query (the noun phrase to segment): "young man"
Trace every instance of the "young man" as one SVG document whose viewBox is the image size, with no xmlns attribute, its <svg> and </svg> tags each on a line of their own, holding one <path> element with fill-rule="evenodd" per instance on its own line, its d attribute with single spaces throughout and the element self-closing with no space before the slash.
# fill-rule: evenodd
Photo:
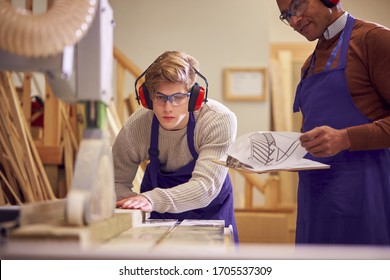
<svg viewBox="0 0 390 280">
<path fill-rule="evenodd" d="M 293 111 L 302 111 L 303 118 L 301 142 L 308 152 L 308 158 L 332 165 L 329 170 L 299 172 L 297 232 L 296 243 L 341 244 L 363 244 L 390 245 L 390 93 L 390 30 L 382 26 L 355 18 L 343 10 L 338 0 L 276 0 L 281 12 L 280 19 L 310 41 L 318 40 L 316 48 L 302 68 L 302 79 L 297 88 Z"/>
<path fill-rule="evenodd" d="M 137 100 L 146 108 L 141 108 L 131 115 L 119 133 L 113 147 L 117 207 L 143 210 L 151 213 L 151 219 L 194 219 L 225 220 L 225 226 L 233 225 L 235 241 L 238 242 L 234 213 L 232 185 L 225 167 L 212 162 L 213 159 L 218 159 L 225 154 L 230 144 L 234 142 L 237 130 L 237 122 L 235 114 L 218 102 L 207 99 L 207 79 L 198 70 L 198 61 L 190 55 L 175 51 L 167 51 L 157 58 L 136 81 Z M 141 194 L 132 193 L 132 183 L 139 165 L 146 160 L 150 160 L 141 185 Z M 202 78 L 206 84 L 206 90 L 196 82 L 197 77 Z M 145 82 L 137 91 L 137 83 L 144 76 Z"/>
</svg>

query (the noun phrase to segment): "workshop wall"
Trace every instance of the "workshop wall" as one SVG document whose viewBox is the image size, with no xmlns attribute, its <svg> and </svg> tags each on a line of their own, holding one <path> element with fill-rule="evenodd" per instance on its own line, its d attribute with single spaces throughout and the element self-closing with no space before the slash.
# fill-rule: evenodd
<svg viewBox="0 0 390 280">
<path fill-rule="evenodd" d="M 306 39 L 283 24 L 278 18 L 280 12 L 274 0 L 244 0 L 240 1 L 226 0 L 199 0 L 195 1 L 187 0 L 170 0 L 166 1 L 150 0 L 109 0 L 114 12 L 114 16 L 116 24 L 114 36 L 115 44 L 119 48 L 140 67 L 144 69 L 161 53 L 166 50 L 172 49 L 184 51 L 194 56 L 199 60 L 202 73 L 207 77 L 210 89 L 209 93 L 211 98 L 221 101 L 235 112 L 238 118 L 238 136 L 254 130 L 268 130 L 270 121 L 269 98 L 264 102 L 226 102 L 223 97 L 223 69 L 227 67 L 269 67 L 269 44 L 277 42 L 289 43 L 306 42 Z M 386 26 L 390 26 L 390 19 L 387 14 L 390 9 L 390 0 L 377 0 L 373 2 L 362 0 L 343 0 L 343 7 L 355 16 L 380 23 Z M 133 86 L 130 82 L 128 92 L 133 92 Z"/>
</svg>

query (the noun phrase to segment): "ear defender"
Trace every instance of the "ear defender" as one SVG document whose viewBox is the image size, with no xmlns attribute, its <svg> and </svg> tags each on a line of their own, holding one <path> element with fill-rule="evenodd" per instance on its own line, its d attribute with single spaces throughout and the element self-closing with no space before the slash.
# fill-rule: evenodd
<svg viewBox="0 0 390 280">
<path fill-rule="evenodd" d="M 190 98 L 188 106 L 188 111 L 191 112 L 198 110 L 199 110 L 205 100 L 205 91 L 203 87 L 199 86 L 199 84 L 197 83 L 195 83 L 190 92 Z"/>
<path fill-rule="evenodd" d="M 150 97 L 150 94 L 147 88 L 144 83 L 139 87 L 138 93 L 137 96 L 138 105 L 139 104 L 148 109 L 152 110 L 153 108 L 153 103 Z"/>
<path fill-rule="evenodd" d="M 340 1 L 341 0 L 321 0 L 321 1 L 326 7 L 331 8 L 335 7 Z"/>
<path fill-rule="evenodd" d="M 193 68 L 195 72 L 199 77 L 203 79 L 206 85 L 206 89 L 202 87 L 197 83 L 195 83 L 190 92 L 190 98 L 188 106 L 188 111 L 192 112 L 200 109 L 203 103 L 205 104 L 208 100 L 207 101 L 208 91 L 208 82 L 206 78 L 199 72 L 194 68 Z M 136 99 L 139 105 L 141 105 L 146 108 L 152 110 L 153 108 L 153 103 L 150 97 L 150 94 L 144 82 L 137 90 L 137 85 L 139 80 L 145 75 L 150 66 L 135 80 L 135 89 Z"/>
</svg>

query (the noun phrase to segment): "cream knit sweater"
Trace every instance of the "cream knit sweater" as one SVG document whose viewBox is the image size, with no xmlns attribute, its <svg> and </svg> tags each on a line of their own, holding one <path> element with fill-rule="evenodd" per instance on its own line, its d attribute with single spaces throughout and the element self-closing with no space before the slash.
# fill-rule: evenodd
<svg viewBox="0 0 390 280">
<path fill-rule="evenodd" d="M 142 194 L 150 200 L 153 210 L 162 213 L 177 213 L 205 207 L 218 195 L 227 174 L 227 168 L 211 161 L 219 158 L 225 154 L 230 144 L 234 142 L 237 131 L 237 120 L 235 114 L 219 102 L 210 99 L 200 110 L 194 112 L 196 123 L 194 135 L 194 144 L 198 157 L 192 176 L 189 182 L 166 189 L 157 188 Z M 118 201 L 132 194 L 132 183 L 135 177 L 139 164 L 145 160 L 149 159 L 148 151 L 150 143 L 151 126 L 154 112 L 143 107 L 130 116 L 116 138 L 112 151 L 113 153 L 115 176 L 115 189 Z M 187 128 L 175 131 L 169 131 L 159 127 L 159 160 L 163 171 L 172 172 L 187 164 L 193 159 L 187 144 Z"/>
</svg>

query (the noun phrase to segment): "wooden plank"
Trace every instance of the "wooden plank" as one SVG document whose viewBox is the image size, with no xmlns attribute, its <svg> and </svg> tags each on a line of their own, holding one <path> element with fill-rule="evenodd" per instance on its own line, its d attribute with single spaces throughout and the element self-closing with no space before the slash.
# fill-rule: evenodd
<svg viewBox="0 0 390 280">
<path fill-rule="evenodd" d="M 30 128 L 31 118 L 31 84 L 32 74 L 30 73 L 24 73 L 23 84 L 23 101 L 22 99 L 23 112 L 29 126 Z"/>
<path fill-rule="evenodd" d="M 59 146 L 61 142 L 61 117 L 60 102 L 58 98 L 53 94 L 51 89 L 49 83 L 46 81 L 44 115 L 44 123 L 43 144 L 46 146 Z"/>
<path fill-rule="evenodd" d="M 36 168 L 34 164 L 33 165 L 33 160 L 26 133 L 24 126 L 25 119 L 21 110 L 19 101 L 17 95 L 16 91 L 13 85 L 11 75 L 10 73 L 6 73 L 5 77 L 6 81 L 7 90 L 9 91 L 11 110 L 9 111 L 13 112 L 13 116 L 14 124 L 17 130 L 18 134 L 21 138 L 21 146 L 23 150 L 24 162 L 28 176 L 29 176 L 29 181 L 32 190 L 36 190 L 39 188 L 39 184 L 37 178 Z"/>
<path fill-rule="evenodd" d="M 128 59 L 124 53 L 120 51 L 117 47 L 114 47 L 113 50 L 114 57 L 117 61 L 117 62 L 121 64 L 123 68 L 124 68 L 128 71 L 135 77 L 139 77 L 142 73 L 143 71 L 134 63 L 129 59 Z M 141 84 L 143 79 L 140 80 Z"/>
<path fill-rule="evenodd" d="M 128 113 L 128 115 L 130 115 L 134 113 L 137 109 L 141 107 L 141 105 L 139 105 L 135 97 L 135 93 L 130 93 L 128 97 L 125 100 L 126 105 Z"/>
<path fill-rule="evenodd" d="M 33 224 L 51 222 L 63 222 L 65 219 L 65 212 L 66 202 L 65 198 L 60 200 L 42 201 L 40 202 L 28 203 L 18 206 L 8 206 L 0 207 L 0 213 L 6 217 L 11 217 L 17 219 L 18 226 L 22 227 Z M 11 216 L 6 213 L 18 213 Z"/>
<path fill-rule="evenodd" d="M 43 240 L 48 241 L 53 240 L 71 243 L 79 246 L 82 248 L 95 247 L 116 236 L 128 229 L 142 223 L 142 212 L 139 210 L 129 210 L 125 211 L 115 211 L 114 215 L 110 218 L 105 220 L 93 223 L 87 226 L 81 226 L 77 227 L 73 226 L 68 226 L 63 222 L 55 221 L 28 225 L 18 228 L 11 232 L 10 237 L 11 240 L 19 239 L 28 240 Z"/>
<path fill-rule="evenodd" d="M 10 73 L 5 73 L 0 76 L 1 80 L 0 91 L 3 99 L 7 104 L 9 108 L 1 112 L 6 116 L 1 119 L 1 135 L 0 140 L 2 144 L 4 153 L 2 155 L 2 162 L 7 161 L 9 167 L 3 167 L 9 179 L 10 185 L 17 194 L 18 187 L 23 195 L 19 199 L 28 202 L 32 202 L 51 198 L 55 198 L 51 189 L 50 184 L 45 184 L 48 182 L 46 174 L 41 166 L 41 162 L 32 139 L 28 124 L 23 114 L 19 99 L 12 81 Z M 16 181 L 11 178 L 15 177 Z"/>
<path fill-rule="evenodd" d="M 68 193 L 71 187 L 72 177 L 73 179 L 74 159 L 74 155 L 71 141 L 70 132 L 69 130 L 65 125 L 63 129 L 64 143 L 64 163 L 65 167 L 66 187 L 66 193 Z"/>
<path fill-rule="evenodd" d="M 0 180 L 0 205 L 4 205 L 8 203 L 8 201 L 6 197 L 6 196 L 3 191 L 3 187 L 2 187 L 4 183 L 3 184 L 3 180 Z M 3 178 L 3 176 L 1 170 L 0 172 Z"/>
<path fill-rule="evenodd" d="M 86 107 L 84 103 L 78 103 L 80 104 L 76 104 L 76 108 L 77 120 L 78 120 L 77 125 L 77 134 L 79 138 L 77 139 L 79 144 L 83 138 L 83 134 L 85 129 L 87 125 L 86 111 L 85 107 Z"/>
<path fill-rule="evenodd" d="M 78 146 L 80 142 L 82 135 L 79 135 L 79 131 L 78 127 L 79 123 L 77 111 L 77 104 L 68 104 L 69 110 L 69 122 Z"/>
<path fill-rule="evenodd" d="M 117 87 L 117 91 L 115 101 L 116 99 L 116 106 L 118 114 L 121 124 L 125 123 L 124 122 L 125 117 L 124 112 L 124 81 L 125 71 L 123 67 L 118 63 L 117 64 L 116 77 L 117 77 L 116 81 Z"/>
<path fill-rule="evenodd" d="M 267 178 L 267 182 L 266 187 L 264 193 L 265 200 L 264 207 L 272 209 L 277 208 L 280 202 L 280 181 L 278 176 L 272 175 Z"/>
<path fill-rule="evenodd" d="M 238 173 L 242 175 L 245 179 L 247 181 L 255 188 L 261 192 L 263 194 L 266 186 L 266 183 L 260 179 L 258 174 L 254 173 L 244 172 L 240 170 L 237 170 Z"/>
<path fill-rule="evenodd" d="M 16 193 L 14 189 L 8 182 L 2 171 L 0 169 L 0 176 L 4 184 L 4 185 L 12 195 L 13 197 L 20 206 L 22 203 L 20 196 Z M 2 198 L 2 203 L 6 202 L 2 194 L 3 200 Z M 3 205 L 5 204 L 0 204 Z M 3 193 L 2 191 L 1 193 Z"/>
<path fill-rule="evenodd" d="M 75 151 L 79 150 L 78 149 L 78 142 L 74 133 L 73 130 L 72 126 L 69 120 L 69 115 L 66 110 L 64 104 L 60 104 L 61 112 L 62 119 L 69 136 L 70 143 Z"/>
<path fill-rule="evenodd" d="M 35 141 L 44 141 L 42 140 L 43 134 L 43 128 L 41 127 L 31 127 L 30 130 L 32 137 L 34 140 Z"/>
<path fill-rule="evenodd" d="M 15 172 L 12 167 L 13 162 L 12 157 L 10 162 L 8 159 L 11 158 L 7 156 L 7 152 L 10 150 L 5 147 L 4 151 L 0 151 L 0 162 L 5 171 L 6 176 L 4 177 L 9 179 L 8 180 L 11 189 L 10 191 L 15 193 L 15 197 L 16 201 L 18 200 L 22 200 L 22 194 L 18 186 L 17 179 L 21 180 L 19 184 L 25 184 L 24 180 L 20 177 L 20 173 L 17 171 Z M 0 141 L 2 141 L 2 135 L 0 135 Z M 22 188 L 23 191 L 26 188 Z"/>
<path fill-rule="evenodd" d="M 316 44 L 316 42 L 294 43 L 288 42 L 290 43 L 272 43 L 270 49 L 270 54 L 272 59 L 276 59 L 278 56 L 278 52 L 282 50 L 287 50 L 291 52 L 295 61 L 298 61 L 303 63 L 314 49 Z"/>
<path fill-rule="evenodd" d="M 65 196 L 61 196 L 60 193 L 59 178 L 60 170 L 60 166 L 52 164 L 45 164 L 44 166 L 44 170 L 48 178 L 49 184 L 51 187 L 55 196 L 59 198 L 63 198 Z"/>
<path fill-rule="evenodd" d="M 42 163 L 42 161 L 31 135 L 27 130 L 26 134 L 28 138 L 29 144 L 32 154 L 33 155 L 35 164 L 39 173 L 39 176 L 41 180 L 42 185 L 41 183 L 42 188 L 44 188 L 44 192 L 47 196 L 46 195 L 45 199 L 55 199 L 56 197 L 50 184 L 46 173 Z M 24 121 L 26 121 L 25 118 Z"/>
<path fill-rule="evenodd" d="M 263 213 L 248 211 L 247 212 L 235 211 L 238 232 L 240 243 L 271 243 L 275 244 L 282 243 L 290 243 L 290 236 L 288 224 L 288 219 L 286 214 L 282 213 Z"/>
<path fill-rule="evenodd" d="M 13 115 L 11 112 L 11 108 L 9 95 L 6 91 L 6 83 L 5 74 L 0 73 L 0 95 L 2 102 L 0 102 L 1 110 L 3 116 L 0 120 L 0 143 L 3 148 L 1 156 L 1 161 L 6 174 L 13 189 L 20 199 L 22 199 L 22 192 L 25 200 L 26 199 L 34 200 L 31 192 L 27 185 L 28 180 L 27 175 L 23 166 L 23 160 L 20 166 L 20 157 L 19 153 L 20 149 L 15 150 L 15 146 L 20 147 L 20 141 L 19 136 L 13 123 Z"/>
<path fill-rule="evenodd" d="M 253 205 L 253 186 L 247 179 L 245 182 L 245 202 L 244 202 L 246 210 L 247 209 L 251 209 L 253 207 L 252 203 Z"/>
<path fill-rule="evenodd" d="M 35 142 L 36 148 L 40 158 L 43 164 L 52 164 L 59 165 L 63 163 L 63 142 L 59 145 L 47 145 L 43 146 L 40 142 Z"/>
<path fill-rule="evenodd" d="M 65 172 L 62 171 L 64 170 L 59 170 L 57 179 L 56 183 L 57 181 L 58 197 L 59 198 L 65 198 L 67 195 L 68 191 L 66 183 L 66 176 Z"/>
<path fill-rule="evenodd" d="M 34 201 L 38 198 L 34 191 L 31 187 L 29 180 L 29 176 L 25 162 L 26 160 L 24 150 L 22 146 L 23 144 L 16 133 L 16 132 L 11 129 L 10 131 L 11 133 L 9 137 L 11 139 L 9 147 L 10 149 L 10 156 L 12 159 L 11 165 L 15 172 L 19 173 L 20 178 L 19 182 L 22 182 L 23 179 L 23 184 L 20 186 L 24 189 L 24 193 L 28 194 L 27 198 L 25 196 L 25 201 L 30 202 Z M 30 199 L 28 197 L 32 196 Z"/>
</svg>

